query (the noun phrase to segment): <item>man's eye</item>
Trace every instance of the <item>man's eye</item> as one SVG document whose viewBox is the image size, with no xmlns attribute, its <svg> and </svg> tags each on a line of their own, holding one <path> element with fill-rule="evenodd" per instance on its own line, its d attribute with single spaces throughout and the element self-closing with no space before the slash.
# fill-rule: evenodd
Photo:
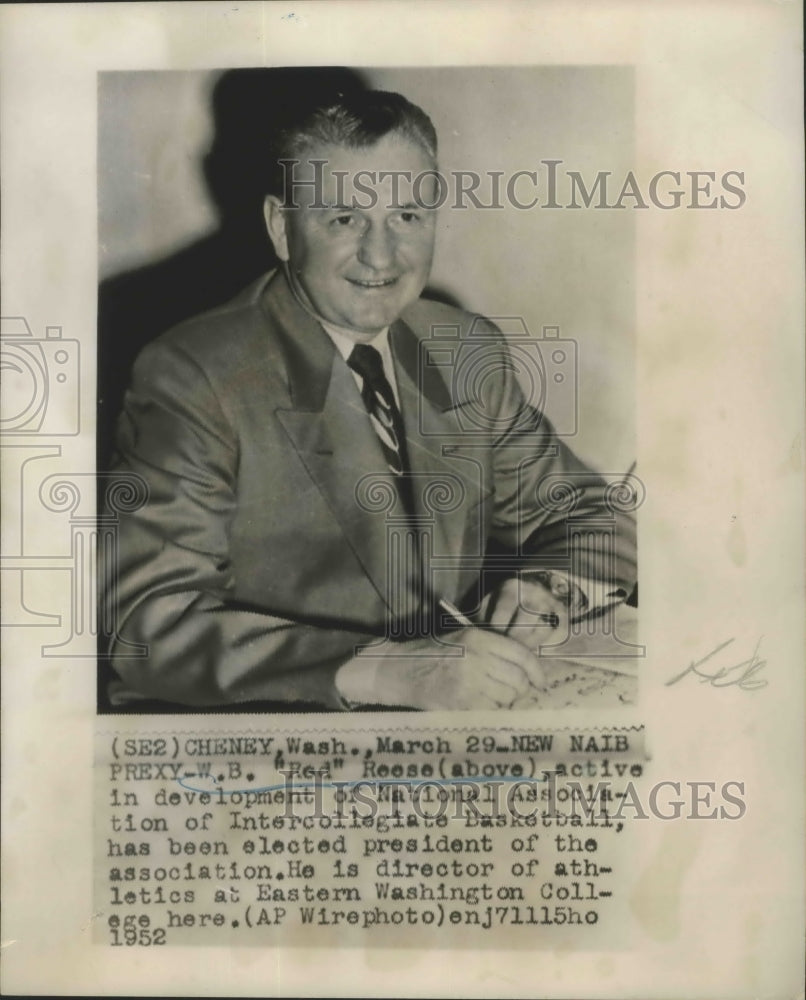
<svg viewBox="0 0 806 1000">
<path fill-rule="evenodd" d="M 332 224 L 336 227 L 342 227 L 342 228 L 350 226 L 354 220 L 353 216 L 349 215 L 341 215 L 336 217 L 332 220 Z"/>
<path fill-rule="evenodd" d="M 419 216 L 416 212 L 410 211 L 402 211 L 400 215 L 401 221 L 407 223 L 411 223 L 419 221 Z"/>
</svg>

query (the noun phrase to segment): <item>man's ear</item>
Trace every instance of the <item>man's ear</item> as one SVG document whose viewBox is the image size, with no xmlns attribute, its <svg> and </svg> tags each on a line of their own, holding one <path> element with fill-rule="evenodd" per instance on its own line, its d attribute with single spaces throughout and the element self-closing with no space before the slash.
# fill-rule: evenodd
<svg viewBox="0 0 806 1000">
<path fill-rule="evenodd" d="M 264 216 L 267 230 L 278 258 L 285 263 L 290 259 L 286 228 L 286 219 L 281 199 L 274 195 L 268 195 L 264 201 Z"/>
</svg>

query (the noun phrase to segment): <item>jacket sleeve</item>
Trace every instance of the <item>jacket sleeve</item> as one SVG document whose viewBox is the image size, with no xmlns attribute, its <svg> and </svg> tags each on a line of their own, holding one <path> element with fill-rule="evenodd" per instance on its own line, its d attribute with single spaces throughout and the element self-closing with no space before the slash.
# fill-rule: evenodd
<svg viewBox="0 0 806 1000">
<path fill-rule="evenodd" d="M 237 439 L 204 372 L 182 347 L 158 342 L 146 349 L 138 360 L 118 428 L 114 474 L 139 475 L 147 498 L 142 507 L 119 515 L 117 559 L 107 561 L 102 596 L 104 616 L 117 623 L 108 650 L 113 667 L 127 685 L 143 696 L 193 706 L 209 706 L 258 700 L 315 702 L 333 708 L 346 708 L 334 685 L 335 670 L 352 655 L 355 644 L 371 640 L 370 636 L 273 616 L 264 609 L 238 605 L 233 599 L 234 583 L 229 552 L 230 529 L 237 502 L 235 488 L 239 457 Z M 146 655 L 130 655 L 137 643 Z"/>
<path fill-rule="evenodd" d="M 494 503 L 491 533 L 493 541 L 519 554 L 519 568 L 555 569 L 627 596 L 633 589 L 636 578 L 636 527 L 628 489 L 616 479 L 610 483 L 579 459 L 567 444 L 557 435 L 550 421 L 527 401 L 514 371 L 504 339 L 500 337 L 499 378 L 493 453 Z"/>
</svg>

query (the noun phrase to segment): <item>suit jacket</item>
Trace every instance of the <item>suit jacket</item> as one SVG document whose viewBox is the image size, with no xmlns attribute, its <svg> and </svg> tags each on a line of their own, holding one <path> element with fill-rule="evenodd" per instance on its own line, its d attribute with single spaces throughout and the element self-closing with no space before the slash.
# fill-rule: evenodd
<svg viewBox="0 0 806 1000">
<path fill-rule="evenodd" d="M 603 503 L 604 483 L 578 460 L 523 397 L 500 335 L 492 324 L 451 307 L 420 299 L 391 326 L 389 335 L 408 448 L 422 556 L 428 560 L 426 593 L 406 567 L 389 570 L 393 542 L 411 523 L 401 519 L 396 490 L 350 369 L 318 322 L 299 306 L 281 273 L 271 273 L 226 306 L 180 325 L 148 346 L 137 360 L 118 429 L 116 471 L 141 476 L 148 496 L 141 508 L 119 513 L 117 564 L 112 559 L 104 592 L 106 621 L 117 620 L 109 649 L 112 665 L 127 687 L 145 697 L 198 706 L 228 705 L 259 700 L 312 702 L 332 708 L 344 707 L 334 685 L 334 673 L 358 646 L 376 639 L 409 608 L 443 597 L 456 602 L 477 584 L 486 546 L 492 540 L 514 552 L 529 552 L 541 565 L 567 565 L 569 511 L 539 500 L 545 486 L 570 475 L 578 492 L 573 517 L 614 517 Z M 617 582 L 631 588 L 635 569 L 633 527 L 622 520 L 618 536 Z"/>
</svg>

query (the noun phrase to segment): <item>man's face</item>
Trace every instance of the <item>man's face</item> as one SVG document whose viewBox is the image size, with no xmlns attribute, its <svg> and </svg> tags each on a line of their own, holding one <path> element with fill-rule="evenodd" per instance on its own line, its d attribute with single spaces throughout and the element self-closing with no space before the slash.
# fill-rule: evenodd
<svg viewBox="0 0 806 1000">
<path fill-rule="evenodd" d="M 267 224 L 279 258 L 288 262 L 292 281 L 302 300 L 323 319 L 350 332 L 356 342 L 369 339 L 392 322 L 421 294 L 429 276 L 434 246 L 435 212 L 419 206 L 434 203 L 435 179 L 431 175 L 415 183 L 417 177 L 435 167 L 424 148 L 394 132 L 368 148 L 353 150 L 337 145 L 319 145 L 304 155 L 294 169 L 295 180 L 311 180 L 315 172 L 309 161 L 326 160 L 319 170 L 321 188 L 295 185 L 291 199 L 299 208 L 282 208 L 277 198 L 266 199 Z M 397 177 L 383 176 L 383 172 L 397 172 Z"/>
</svg>

